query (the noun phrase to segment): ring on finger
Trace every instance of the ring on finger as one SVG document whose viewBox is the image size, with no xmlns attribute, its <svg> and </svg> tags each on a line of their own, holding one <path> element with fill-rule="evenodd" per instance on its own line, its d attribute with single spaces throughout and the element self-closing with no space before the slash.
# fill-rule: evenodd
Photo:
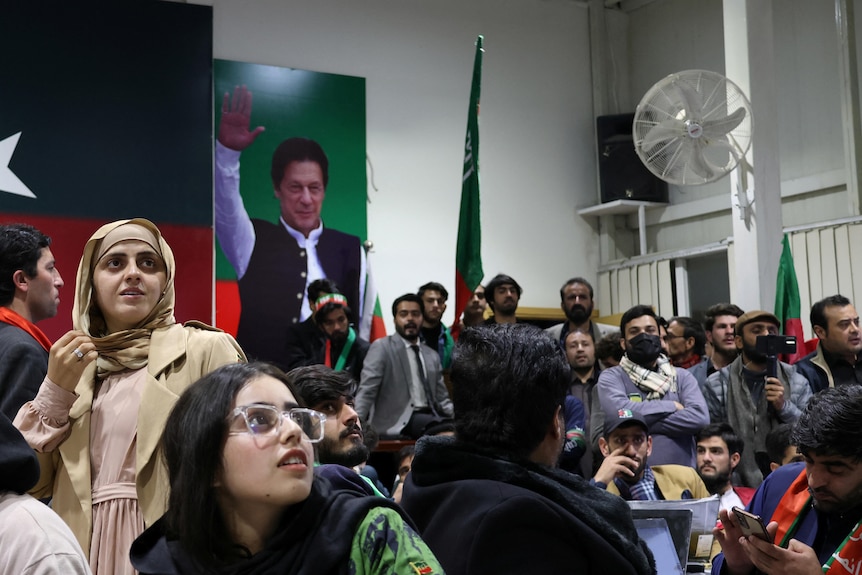
<svg viewBox="0 0 862 575">
<path fill-rule="evenodd" d="M 85 354 L 79 349 L 75 348 L 72 352 L 77 358 L 78 362 L 82 360 Z"/>
</svg>

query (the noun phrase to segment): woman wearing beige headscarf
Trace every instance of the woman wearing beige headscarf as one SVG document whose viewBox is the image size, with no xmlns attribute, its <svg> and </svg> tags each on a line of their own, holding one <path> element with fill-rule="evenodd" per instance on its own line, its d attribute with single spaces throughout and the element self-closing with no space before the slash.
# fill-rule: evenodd
<svg viewBox="0 0 862 575">
<path fill-rule="evenodd" d="M 14 422 L 39 455 L 42 476 L 31 494 L 41 498 L 53 497 L 52 507 L 69 525 L 88 556 L 94 575 L 134 573 L 127 554 L 133 539 L 165 512 L 169 485 L 159 446 L 164 423 L 176 399 L 187 386 L 221 365 L 245 360 L 245 355 L 231 336 L 197 321 L 179 325 L 173 317 L 175 264 L 172 252 L 153 223 L 142 218 L 115 222 L 101 227 L 86 244 L 77 277 L 72 330 L 61 337 L 51 348 L 47 375 L 35 399 L 22 407 Z"/>
</svg>

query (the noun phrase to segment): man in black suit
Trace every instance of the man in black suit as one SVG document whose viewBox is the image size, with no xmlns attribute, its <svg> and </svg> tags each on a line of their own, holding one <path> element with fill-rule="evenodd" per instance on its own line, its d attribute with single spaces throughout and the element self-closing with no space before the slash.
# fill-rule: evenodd
<svg viewBox="0 0 862 575">
<path fill-rule="evenodd" d="M 305 301 L 308 286 L 316 279 L 327 278 L 337 283 L 361 319 L 366 270 L 365 254 L 359 238 L 324 226 L 320 215 L 329 179 L 329 161 L 321 145 L 312 139 L 295 137 L 284 140 L 273 153 L 270 175 L 275 198 L 279 201 L 280 218 L 278 223 L 249 217 L 240 194 L 240 156 L 265 128 L 260 127 L 250 130 L 252 95 L 244 86 L 237 88 L 232 98 L 225 94 L 215 152 L 215 231 L 222 249 L 236 272 L 241 302 L 237 339 L 249 358 L 279 363 L 286 343 L 286 326 L 297 324 L 309 317 L 310 302 Z"/>
</svg>

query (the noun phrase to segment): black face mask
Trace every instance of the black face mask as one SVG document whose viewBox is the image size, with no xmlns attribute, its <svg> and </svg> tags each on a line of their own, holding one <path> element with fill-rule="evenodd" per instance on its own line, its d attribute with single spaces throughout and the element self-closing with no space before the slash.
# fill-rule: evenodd
<svg viewBox="0 0 862 575">
<path fill-rule="evenodd" d="M 662 350 L 660 336 L 643 332 L 626 342 L 626 353 L 629 360 L 643 367 L 648 367 L 652 366 L 659 356 Z"/>
</svg>

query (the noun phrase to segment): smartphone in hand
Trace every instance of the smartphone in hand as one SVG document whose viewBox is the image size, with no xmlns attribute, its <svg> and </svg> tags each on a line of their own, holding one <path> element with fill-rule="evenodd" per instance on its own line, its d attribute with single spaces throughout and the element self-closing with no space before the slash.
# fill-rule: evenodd
<svg viewBox="0 0 862 575">
<path fill-rule="evenodd" d="M 772 543 L 772 538 L 768 533 L 765 525 L 761 517 L 738 507 L 734 506 L 732 510 L 736 517 L 742 531 L 745 536 L 756 536 L 768 542 Z"/>
</svg>

